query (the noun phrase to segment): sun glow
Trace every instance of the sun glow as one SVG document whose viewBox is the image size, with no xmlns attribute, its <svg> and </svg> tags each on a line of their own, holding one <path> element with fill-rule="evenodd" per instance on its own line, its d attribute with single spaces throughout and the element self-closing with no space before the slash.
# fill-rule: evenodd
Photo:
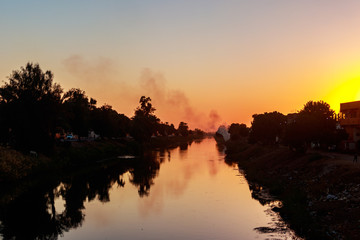
<svg viewBox="0 0 360 240">
<path fill-rule="evenodd" d="M 360 100 L 360 73 L 358 69 L 351 71 L 350 71 L 345 75 L 339 76 L 338 80 L 339 79 L 345 79 L 343 80 L 338 82 L 338 84 L 326 95 L 324 100 L 329 103 L 331 107 L 335 112 L 339 112 L 340 104 L 341 103 L 355 101 Z"/>
</svg>

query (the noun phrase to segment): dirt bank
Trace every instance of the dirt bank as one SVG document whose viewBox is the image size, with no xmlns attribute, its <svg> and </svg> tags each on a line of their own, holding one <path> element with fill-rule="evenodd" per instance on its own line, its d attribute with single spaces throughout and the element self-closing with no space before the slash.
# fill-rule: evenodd
<svg viewBox="0 0 360 240">
<path fill-rule="evenodd" d="M 267 147 L 242 143 L 229 143 L 227 147 L 227 161 L 236 161 L 244 171 L 248 180 L 269 188 L 271 193 L 284 203 L 281 209 L 276 209 L 290 226 L 300 236 L 310 239 L 360 239 L 360 163 L 352 163 L 352 156 L 325 152 L 310 152 L 306 154 L 299 154 L 291 151 L 287 148 L 279 146 Z"/>
</svg>

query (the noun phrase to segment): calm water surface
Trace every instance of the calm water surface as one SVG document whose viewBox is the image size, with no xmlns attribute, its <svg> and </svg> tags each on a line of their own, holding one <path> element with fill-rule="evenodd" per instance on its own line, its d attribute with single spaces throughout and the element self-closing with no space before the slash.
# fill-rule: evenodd
<svg viewBox="0 0 360 240">
<path fill-rule="evenodd" d="M 65 177 L 49 185 L 50 189 L 38 189 L 38 196 L 33 192 L 30 197 L 20 200 L 7 207 L 8 215 L 6 219 L 2 217 L 1 232 L 4 239 L 12 236 L 27 223 L 28 238 L 95 239 L 239 239 L 291 239 L 296 238 L 290 229 L 286 229 L 276 214 L 269 210 L 271 204 L 263 205 L 253 198 L 247 182 L 242 173 L 238 170 L 236 165 L 226 164 L 224 160 L 224 153 L 216 147 L 216 142 L 212 139 L 206 139 L 200 143 L 193 143 L 189 146 L 168 150 L 160 150 L 149 153 L 144 159 L 126 159 L 131 163 L 126 166 L 114 164 L 110 165 L 104 164 L 94 170 L 89 170 Z M 277 227 L 282 231 L 273 232 L 256 230 L 261 229 L 270 230 Z M 10 218 L 15 214 L 10 211 L 27 215 Z M 33 214 L 37 217 L 28 218 L 28 214 Z M 15 227 L 11 225 L 12 221 L 16 222 Z M 29 210 L 29 206 L 34 206 L 33 210 Z"/>
</svg>

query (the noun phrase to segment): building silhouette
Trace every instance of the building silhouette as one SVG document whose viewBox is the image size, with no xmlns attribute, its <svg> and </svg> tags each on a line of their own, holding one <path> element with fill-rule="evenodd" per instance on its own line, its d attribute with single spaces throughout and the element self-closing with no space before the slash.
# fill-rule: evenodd
<svg viewBox="0 0 360 240">
<path fill-rule="evenodd" d="M 350 150 L 355 150 L 357 146 L 360 141 L 360 101 L 356 101 L 352 102 L 342 103 L 340 105 L 340 113 L 339 120 L 341 127 L 343 127 L 348 134 L 348 139 L 346 143 L 346 148 Z"/>
</svg>

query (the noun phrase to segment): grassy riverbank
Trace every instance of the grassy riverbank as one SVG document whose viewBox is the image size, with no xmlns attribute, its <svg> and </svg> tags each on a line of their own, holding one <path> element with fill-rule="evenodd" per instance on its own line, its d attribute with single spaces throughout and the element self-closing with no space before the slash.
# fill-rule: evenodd
<svg viewBox="0 0 360 240">
<path fill-rule="evenodd" d="M 287 147 L 277 146 L 273 147 L 247 144 L 244 142 L 240 143 L 229 142 L 227 146 L 227 161 L 235 161 L 245 172 L 248 181 L 257 183 L 268 188 L 273 195 L 284 203 L 281 209 L 273 209 L 279 212 L 284 219 L 299 235 L 309 239 L 360 239 L 360 169 L 358 165 L 352 163 L 350 156 L 321 152 L 312 152 L 305 154 L 300 154 L 290 151 Z"/>
</svg>

